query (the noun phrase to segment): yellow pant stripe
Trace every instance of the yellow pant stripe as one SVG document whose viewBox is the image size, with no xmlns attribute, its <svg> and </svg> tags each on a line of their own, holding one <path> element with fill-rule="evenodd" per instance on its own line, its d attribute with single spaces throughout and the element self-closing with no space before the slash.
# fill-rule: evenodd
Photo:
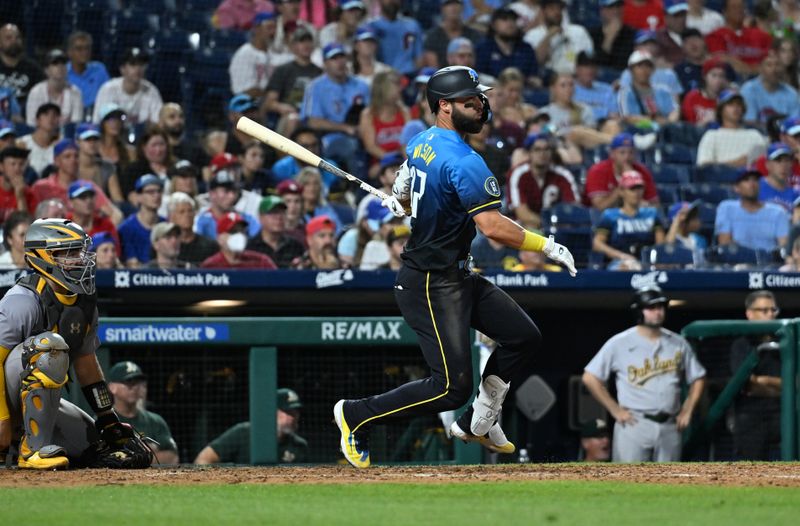
<svg viewBox="0 0 800 526">
<path fill-rule="evenodd" d="M 426 275 L 426 297 L 432 322 L 437 339 L 445 371 L 446 383 L 444 392 L 434 397 L 404 406 L 369 418 L 357 425 L 352 431 L 354 433 L 363 425 L 370 421 L 390 415 L 407 409 L 413 407 L 434 401 L 447 395 L 449 391 L 449 374 L 444 351 L 432 307 L 429 291 L 429 287 L 430 271 Z"/>
</svg>

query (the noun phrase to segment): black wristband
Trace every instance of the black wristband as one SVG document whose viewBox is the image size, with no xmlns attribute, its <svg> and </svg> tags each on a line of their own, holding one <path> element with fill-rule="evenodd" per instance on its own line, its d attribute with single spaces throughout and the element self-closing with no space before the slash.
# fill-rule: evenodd
<svg viewBox="0 0 800 526">
<path fill-rule="evenodd" d="M 82 388 L 82 391 L 89 405 L 96 415 L 111 410 L 113 406 L 114 399 L 112 394 L 108 389 L 108 387 L 105 381 L 100 381 Z"/>
</svg>

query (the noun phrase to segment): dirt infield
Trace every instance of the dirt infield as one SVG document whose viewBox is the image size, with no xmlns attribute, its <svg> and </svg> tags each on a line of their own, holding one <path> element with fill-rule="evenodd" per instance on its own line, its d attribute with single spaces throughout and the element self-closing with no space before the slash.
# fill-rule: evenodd
<svg viewBox="0 0 800 526">
<path fill-rule="evenodd" d="M 0 469 L 0 487 L 35 487 L 49 486 L 157 484 L 172 485 L 207 484 L 285 484 L 396 483 L 449 483 L 491 481 L 545 481 L 572 480 L 742 486 L 800 487 L 800 463 L 681 463 L 626 465 L 604 464 L 541 464 L 484 466 L 405 466 L 375 467 L 365 470 L 357 470 L 348 466 L 285 467 L 159 468 L 138 471 L 84 470 L 57 472 L 35 472 L 12 469 Z"/>
</svg>

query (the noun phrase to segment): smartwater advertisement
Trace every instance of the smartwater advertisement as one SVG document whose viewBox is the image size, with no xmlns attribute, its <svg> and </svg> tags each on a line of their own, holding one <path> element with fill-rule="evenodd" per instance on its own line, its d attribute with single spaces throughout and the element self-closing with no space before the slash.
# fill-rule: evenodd
<svg viewBox="0 0 800 526">
<path fill-rule="evenodd" d="M 222 342 L 229 341 L 229 325 L 224 323 L 209 323 L 205 324 L 191 323 L 160 323 L 138 324 L 124 324 L 104 323 L 99 326 L 99 337 L 102 344 L 110 344 L 171 343 L 169 344 L 215 342 Z"/>
</svg>

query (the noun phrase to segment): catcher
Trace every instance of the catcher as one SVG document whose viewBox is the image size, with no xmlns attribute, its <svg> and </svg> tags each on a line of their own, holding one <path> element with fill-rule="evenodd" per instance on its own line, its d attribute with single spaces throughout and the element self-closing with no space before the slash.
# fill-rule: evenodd
<svg viewBox="0 0 800 526">
<path fill-rule="evenodd" d="M 39 219 L 30 226 L 24 242 L 25 260 L 33 272 L 19 279 L 0 301 L 0 452 L 18 443 L 18 467 L 29 469 L 63 469 L 71 466 L 117 468 L 143 468 L 151 465 L 152 451 L 131 426 L 120 422 L 113 409 L 113 401 L 95 354 L 99 341 L 97 335 L 98 312 L 96 306 L 95 279 L 95 254 L 89 251 L 91 240 L 78 224 L 63 219 Z M 74 366 L 75 373 L 90 406 L 97 416 L 96 421 L 75 405 L 61 399 L 61 389 L 67 381 L 70 364 Z"/>
</svg>

